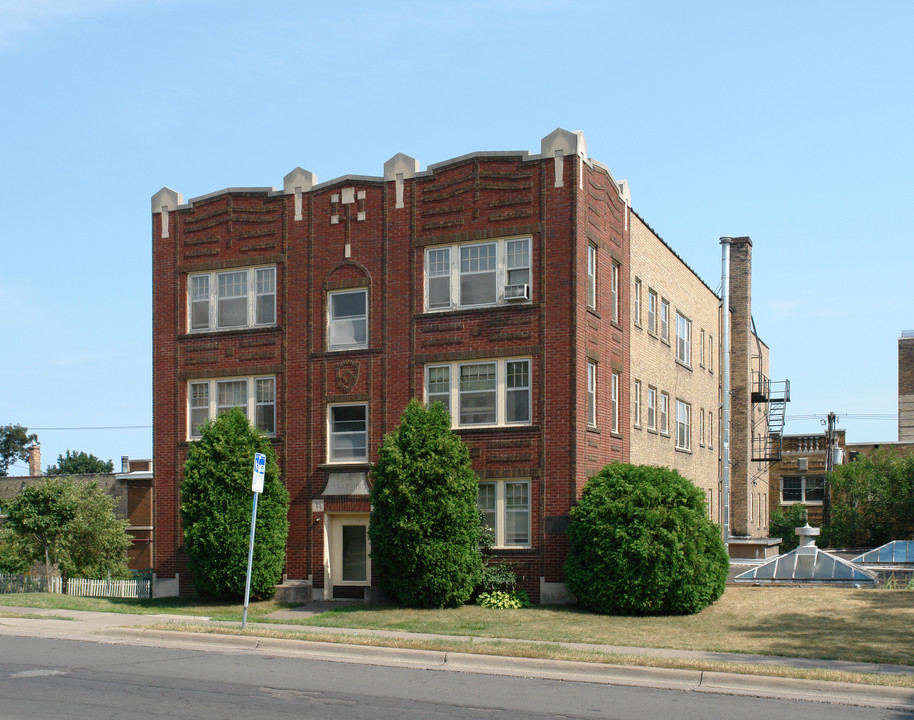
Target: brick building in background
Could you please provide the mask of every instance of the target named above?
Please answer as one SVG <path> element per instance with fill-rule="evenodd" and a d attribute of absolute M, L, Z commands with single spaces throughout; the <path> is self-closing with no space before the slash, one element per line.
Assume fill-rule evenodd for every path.
<path fill-rule="evenodd" d="M 359 597 L 373 584 L 367 537 L 371 465 L 383 436 L 394 429 L 410 397 L 447 404 L 457 433 L 470 445 L 474 469 L 480 477 L 479 503 L 496 531 L 496 554 L 512 563 L 534 600 L 562 601 L 568 513 L 589 478 L 608 462 L 632 460 L 632 390 L 638 359 L 631 356 L 632 231 L 644 223 L 631 212 L 628 186 L 588 156 L 583 134 L 557 130 L 543 139 L 539 156 L 522 151 L 473 153 L 419 170 L 419 162 L 399 153 L 385 164 L 383 177 L 345 176 L 322 184 L 300 167 L 285 177 L 283 188 L 231 188 L 183 202 L 182 196 L 166 187 L 153 197 L 154 443 L 156 490 L 155 568 L 159 577 L 179 577 L 183 592 L 189 588 L 179 515 L 179 490 L 184 458 L 202 423 L 227 406 L 241 405 L 252 422 L 271 437 L 291 499 L 285 578 L 312 583 L 315 597 Z M 669 298 L 691 308 L 695 276 L 667 279 L 662 262 L 649 270 Z M 713 370 L 701 375 L 701 394 L 672 394 L 696 410 L 718 408 Z M 707 307 L 718 303 L 704 285 L 693 322 L 708 330 L 708 356 L 720 334 Z M 717 485 L 717 470 L 711 449 L 692 467 L 691 478 L 710 490 Z M 693 420 L 674 435 L 691 447 L 699 445 Z M 644 230 L 645 243 L 663 243 Z"/>

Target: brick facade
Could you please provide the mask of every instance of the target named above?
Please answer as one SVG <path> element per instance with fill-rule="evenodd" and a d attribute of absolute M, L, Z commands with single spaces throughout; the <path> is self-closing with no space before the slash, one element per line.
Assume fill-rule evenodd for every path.
<path fill-rule="evenodd" d="M 161 578 L 180 574 L 182 591 L 190 589 L 178 512 L 182 468 L 191 434 L 192 411 L 225 386 L 248 387 L 262 380 L 275 391 L 273 442 L 291 498 L 285 577 L 310 581 L 325 597 L 348 591 L 334 569 L 340 524 L 367 522 L 371 462 L 384 435 L 394 429 L 409 398 L 429 399 L 432 372 L 450 399 L 456 432 L 470 445 L 474 469 L 496 498 L 507 487 L 528 491 L 528 537 L 498 544 L 497 554 L 510 561 L 534 600 L 561 600 L 568 514 L 588 479 L 607 463 L 630 460 L 634 453 L 630 395 L 637 362 L 631 339 L 633 266 L 665 288 L 676 308 L 687 308 L 695 336 L 701 328 L 718 337 L 715 297 L 631 211 L 628 187 L 587 156 L 583 134 L 557 130 L 542 140 L 541 153 L 475 153 L 417 170 L 419 163 L 401 153 L 386 163 L 383 178 L 347 176 L 319 185 L 308 171 L 297 169 L 286 177 L 283 189 L 232 188 L 184 202 L 167 187 L 153 197 L 154 451 L 156 467 L 156 571 Z M 261 269 L 275 280 L 275 316 L 260 324 L 249 306 L 247 324 L 234 330 L 192 325 L 216 310 L 196 300 L 205 287 L 235 276 L 252 278 Z M 651 456 L 681 466 L 693 480 L 710 490 L 716 481 L 716 450 L 697 451 L 697 408 L 712 406 L 718 375 L 693 363 L 692 371 L 665 366 L 657 381 L 692 404 L 692 452 Z M 490 420 L 458 419 L 464 388 L 457 376 L 480 371 L 497 375 L 496 406 Z M 330 348 L 331 302 L 340 293 L 360 302 L 364 291 L 368 316 L 345 326 L 347 333 L 364 321 L 365 340 Z M 363 412 L 368 451 L 356 461 L 332 456 L 340 437 L 331 433 L 338 412 Z M 486 292 L 495 291 L 478 302 L 462 302 L 460 293 Z M 640 232 L 637 259 L 629 238 Z M 437 307 L 443 287 L 452 293 Z"/>

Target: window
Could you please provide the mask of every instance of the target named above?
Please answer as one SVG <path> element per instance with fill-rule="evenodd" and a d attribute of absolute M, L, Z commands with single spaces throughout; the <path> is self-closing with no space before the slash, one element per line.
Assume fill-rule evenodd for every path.
<path fill-rule="evenodd" d="M 587 423 L 589 427 L 596 427 L 596 363 L 589 361 L 587 363 L 587 401 L 588 405 L 587 410 Z"/>
<path fill-rule="evenodd" d="M 660 313 L 660 336 L 663 341 L 669 343 L 669 302 L 661 298 Z"/>
<path fill-rule="evenodd" d="M 660 434 L 669 435 L 669 395 L 665 392 L 660 392 Z"/>
<path fill-rule="evenodd" d="M 484 517 L 483 524 L 490 532 L 495 547 L 530 546 L 530 482 L 526 480 L 508 480 L 494 482 L 487 481 L 479 483 L 478 503 Z"/>
<path fill-rule="evenodd" d="M 691 367 L 691 321 L 686 318 L 678 312 L 676 313 L 677 329 L 677 360 L 681 363 L 687 366 Z"/>
<path fill-rule="evenodd" d="M 632 300 L 632 312 L 634 325 L 641 328 L 641 279 L 635 278 L 633 287 Z"/>
<path fill-rule="evenodd" d="M 612 432 L 619 432 L 619 386 L 620 374 L 617 372 L 613 372 L 611 379 L 612 385 L 611 389 L 612 409 Z"/>
<path fill-rule="evenodd" d="M 708 352 L 708 368 L 709 372 L 713 372 L 714 345 L 713 336 L 709 335 Z"/>
<path fill-rule="evenodd" d="M 189 309 L 189 330 L 232 329 L 272 325 L 276 323 L 276 267 L 268 267 L 189 275 L 188 279 Z"/>
<path fill-rule="evenodd" d="M 648 294 L 648 333 L 657 334 L 657 293 L 649 289 Z"/>
<path fill-rule="evenodd" d="M 648 429 L 651 430 L 656 431 L 657 427 L 656 408 L 657 410 L 657 389 L 649 386 L 647 393 L 647 421 Z"/>
<path fill-rule="evenodd" d="M 531 280 L 531 237 L 430 248 L 426 250 L 426 307 L 428 311 L 491 306 L 504 303 L 506 299 L 516 300 L 529 298 L 529 288 Z"/>
<path fill-rule="evenodd" d="M 334 292 L 328 293 L 328 324 L 329 332 L 328 349 L 333 350 L 338 350 L 368 347 L 367 289 L 347 291 Z"/>
<path fill-rule="evenodd" d="M 188 435 L 192 438 L 200 438 L 202 425 L 219 413 L 237 406 L 241 408 L 254 426 L 266 434 L 273 435 L 275 431 L 275 377 L 250 377 L 242 378 L 191 381 L 188 385 L 189 428 Z"/>
<path fill-rule="evenodd" d="M 701 328 L 700 335 L 700 366 L 705 368 L 705 330 Z"/>
<path fill-rule="evenodd" d="M 597 250 L 595 246 L 588 244 L 587 249 L 587 304 L 589 308 L 596 309 L 596 302 Z"/>
<path fill-rule="evenodd" d="M 709 428 L 708 435 L 708 446 L 711 450 L 714 446 L 714 414 L 713 410 L 709 410 L 708 415 Z"/>
<path fill-rule="evenodd" d="M 612 309 L 612 322 L 619 323 L 619 271 L 620 267 L 618 263 L 613 262 L 611 268 L 611 287 Z"/>
<path fill-rule="evenodd" d="M 699 437 L 700 447 L 705 447 L 705 412 L 704 408 L 700 408 L 699 425 Z"/>
<path fill-rule="evenodd" d="M 783 503 L 822 503 L 824 496 L 824 476 L 783 476 L 781 486 L 781 498 Z"/>
<path fill-rule="evenodd" d="M 428 403 L 439 401 L 447 407 L 457 427 L 479 425 L 529 424 L 531 419 L 530 359 L 511 359 L 426 366 L 426 399 Z"/>
<path fill-rule="evenodd" d="M 632 400 L 633 406 L 632 413 L 633 411 L 633 423 L 636 428 L 641 427 L 641 383 L 639 380 L 635 380 L 633 386 Z"/>
<path fill-rule="evenodd" d="M 676 404 L 676 448 L 684 450 L 691 450 L 690 438 L 691 434 L 691 408 L 689 404 L 677 399 Z"/>
<path fill-rule="evenodd" d="M 329 449 L 328 458 L 330 462 L 364 461 L 368 458 L 367 445 L 367 405 L 363 404 L 355 405 L 329 405 Z"/>

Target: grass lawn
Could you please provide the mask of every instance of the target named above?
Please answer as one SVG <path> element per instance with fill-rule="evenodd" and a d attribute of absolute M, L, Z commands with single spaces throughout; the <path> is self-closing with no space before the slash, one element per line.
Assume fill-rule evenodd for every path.
<path fill-rule="evenodd" d="M 444 610 L 417 610 L 380 606 L 347 606 L 299 621 L 302 625 L 343 628 L 393 630 L 497 638 L 729 652 L 914 665 L 914 591 L 871 589 L 861 590 L 822 586 L 766 587 L 729 586 L 723 598 L 699 614 L 690 616 L 643 617 L 603 616 L 574 607 L 542 606 L 524 610 L 490 610 L 470 605 Z M 42 594 L 0 595 L 0 605 L 149 614 L 181 614 L 241 622 L 242 604 L 215 603 L 194 598 L 166 598 L 155 600 L 134 600 L 79 598 Z M 248 617 L 250 622 L 264 622 L 268 614 L 285 606 L 273 601 L 250 603 Z"/>

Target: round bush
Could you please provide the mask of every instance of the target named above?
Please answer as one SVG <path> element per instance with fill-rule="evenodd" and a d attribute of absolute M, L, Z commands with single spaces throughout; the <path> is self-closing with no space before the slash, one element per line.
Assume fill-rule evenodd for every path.
<path fill-rule="evenodd" d="M 723 594 L 729 567 L 727 552 L 718 527 L 709 520 L 702 492 L 674 470 L 660 467 L 612 464 L 605 467 L 585 485 L 580 503 L 572 509 L 569 531 L 570 549 L 565 565 L 566 585 L 586 608 L 608 614 L 687 614 L 699 612 Z"/>

